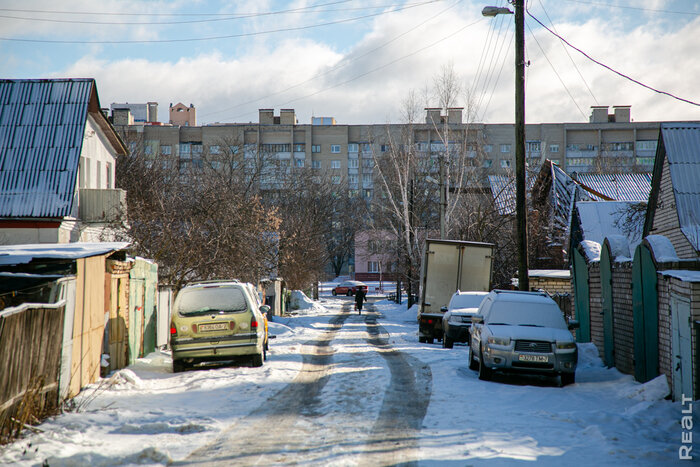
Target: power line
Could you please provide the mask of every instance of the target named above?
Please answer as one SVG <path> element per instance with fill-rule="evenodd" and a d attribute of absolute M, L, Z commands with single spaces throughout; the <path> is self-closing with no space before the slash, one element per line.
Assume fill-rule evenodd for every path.
<path fill-rule="evenodd" d="M 529 25 L 527 25 L 528 30 L 533 38 L 537 44 L 543 55 L 569 96 L 585 120 L 587 116 L 578 104 L 570 91 L 553 65 L 551 61 L 550 61 L 541 45 L 533 33 Z"/>
<path fill-rule="evenodd" d="M 648 12 L 659 13 L 677 14 L 681 15 L 700 16 L 700 13 L 696 13 L 688 11 L 683 11 L 667 10 L 638 7 L 614 4 L 610 3 L 597 2 L 578 0 L 564 0 L 570 2 L 590 5 L 616 8 L 625 9 Z"/>
<path fill-rule="evenodd" d="M 401 57 L 397 58 L 382 65 L 355 76 L 347 80 L 303 96 L 298 97 L 276 105 L 273 107 L 282 107 L 294 102 L 311 97 L 336 88 L 357 80 L 370 74 L 388 67 L 407 58 L 411 57 L 440 43 L 456 35 L 483 20 L 483 17 L 471 23 L 466 25 L 442 38 Z M 250 111 L 230 118 L 233 120 L 251 113 Z"/>
<path fill-rule="evenodd" d="M 70 24 L 107 25 L 118 25 L 122 26 L 127 25 L 133 26 L 142 25 L 170 25 L 187 24 L 220 22 L 279 15 L 305 13 L 309 13 L 309 10 L 314 13 L 324 13 L 346 11 L 369 10 L 374 10 L 384 8 L 396 7 L 400 5 L 395 3 L 384 5 L 361 7 L 326 9 L 316 9 L 324 6 L 347 2 L 353 0 L 344 0 L 335 2 L 290 9 L 258 13 L 234 14 L 216 14 L 216 18 L 190 20 L 170 21 L 105 21 L 65 19 L 25 17 L 6 15 L 0 15 L 0 18 L 28 21 Z M 173 16 L 172 14 L 168 15 L 155 13 L 157 14 L 123 14 L 131 16 Z M 86 15 L 86 13 L 73 13 L 80 15 Z M 200 14 L 200 16 L 210 16 L 207 14 Z M 42 11 L 39 13 L 50 13 Z M 178 17 L 184 14 L 177 14 Z M 405 6 L 414 4 L 404 4 Z M 7 9 L 0 9 L 2 11 Z"/>
<path fill-rule="evenodd" d="M 569 58 L 571 62 L 587 89 L 596 104 L 598 104 L 598 101 L 583 75 L 570 54 L 567 47 L 560 41 L 561 46 Z M 558 33 L 555 26 L 553 22 L 549 16 L 546 9 L 540 0 L 538 0 L 547 18 L 552 26 L 553 30 Z"/>
<path fill-rule="evenodd" d="M 160 43 L 176 43 L 205 41 L 227 39 L 256 36 L 268 34 L 303 30 L 357 21 L 369 18 L 381 16 L 399 11 L 402 11 L 442 1 L 443 0 L 429 0 L 422 2 L 413 4 L 390 10 L 344 19 L 309 25 L 276 29 L 263 31 L 217 36 L 194 38 L 172 39 L 138 40 L 118 40 L 100 41 L 66 40 L 28 39 L 0 37 L 0 40 L 16 42 L 37 43 L 74 44 L 137 44 Z"/>
<path fill-rule="evenodd" d="M 241 103 L 229 108 L 201 115 L 204 117 L 225 112 L 284 93 L 308 83 L 314 80 L 346 67 L 355 62 L 383 48 L 414 31 L 429 22 L 453 8 L 464 0 L 456 0 L 453 4 L 418 24 L 412 27 L 395 37 L 384 43 L 337 66 L 331 68 L 302 82 L 295 84 L 284 89 L 264 96 Z"/>
<path fill-rule="evenodd" d="M 574 46 L 561 36 L 550 29 L 546 26 L 528 11 L 528 15 L 538 23 L 545 29 L 568 45 L 570 47 L 580 53 L 593 62 L 626 79 L 654 92 L 665 95 L 686 103 L 700 107 L 700 103 L 695 102 L 675 95 L 665 91 L 659 90 L 643 83 L 625 74 L 620 72 L 605 64 L 595 59 L 580 49 Z"/>

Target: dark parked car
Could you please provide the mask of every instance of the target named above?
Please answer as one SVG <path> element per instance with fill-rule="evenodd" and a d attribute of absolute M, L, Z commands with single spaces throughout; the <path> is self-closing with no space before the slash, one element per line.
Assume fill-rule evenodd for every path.
<path fill-rule="evenodd" d="M 368 286 L 362 282 L 349 280 L 341 283 L 337 286 L 332 289 L 332 296 L 341 295 L 354 296 L 358 289 L 363 289 L 366 293 L 368 290 Z"/>
<path fill-rule="evenodd" d="M 457 291 L 453 295 L 447 307 L 444 308 L 445 313 L 442 320 L 443 338 L 443 348 L 452 348 L 454 342 L 469 343 L 469 332 L 472 320 L 472 316 L 476 314 L 483 299 L 489 292 L 467 291 L 463 292 Z"/>

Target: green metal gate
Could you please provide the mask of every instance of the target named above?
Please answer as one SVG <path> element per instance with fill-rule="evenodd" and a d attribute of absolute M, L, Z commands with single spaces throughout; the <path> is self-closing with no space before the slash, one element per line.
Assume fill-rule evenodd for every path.
<path fill-rule="evenodd" d="M 613 310 L 612 265 L 609 243 L 605 242 L 602 249 L 600 261 L 601 291 L 601 301 L 603 318 L 604 348 L 603 356 L 605 365 L 609 367 L 614 366 Z"/>
<path fill-rule="evenodd" d="M 651 253 L 647 245 L 642 243 L 635 250 L 632 272 L 633 311 L 635 378 L 638 382 L 646 382 L 659 375 L 658 310 L 657 273 Z"/>
<path fill-rule="evenodd" d="M 591 338 L 590 331 L 590 314 L 589 291 L 589 278 L 588 265 L 585 259 L 578 249 L 573 248 L 573 269 L 575 310 L 577 319 L 580 325 L 576 332 L 576 337 L 578 342 L 590 342 Z"/>

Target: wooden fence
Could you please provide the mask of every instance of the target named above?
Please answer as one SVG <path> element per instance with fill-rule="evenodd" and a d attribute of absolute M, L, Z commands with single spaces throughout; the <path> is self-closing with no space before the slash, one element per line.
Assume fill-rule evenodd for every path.
<path fill-rule="evenodd" d="M 0 445 L 18 434 L 26 423 L 30 423 L 55 410 L 58 404 L 58 396 L 65 307 L 65 301 L 54 304 L 28 304 L 0 312 Z"/>

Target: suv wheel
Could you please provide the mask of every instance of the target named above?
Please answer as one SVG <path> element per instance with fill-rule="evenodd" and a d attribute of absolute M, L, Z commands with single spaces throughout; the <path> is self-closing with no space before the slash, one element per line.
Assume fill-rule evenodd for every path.
<path fill-rule="evenodd" d="M 348 290 L 346 295 L 348 296 L 352 296 L 353 295 L 351 290 Z"/>
<path fill-rule="evenodd" d="M 575 383 L 575 373 L 562 373 L 560 377 L 561 379 L 561 386 L 563 387 Z"/>
<path fill-rule="evenodd" d="M 423 336 L 419 336 L 418 341 L 419 339 L 419 343 L 424 343 L 426 342 L 426 338 Z"/>
<path fill-rule="evenodd" d="M 337 295 L 337 293 L 335 289 L 336 288 L 332 289 L 332 295 L 335 296 Z"/>
<path fill-rule="evenodd" d="M 453 340 L 448 337 L 444 332 L 443 334 L 443 348 L 447 348 L 449 349 L 453 348 Z"/>
<path fill-rule="evenodd" d="M 488 381 L 492 379 L 493 370 L 485 365 L 483 357 L 483 352 L 480 352 L 479 373 L 478 378 L 479 376 L 479 379 L 484 381 Z"/>
<path fill-rule="evenodd" d="M 470 345 L 468 357 L 469 359 L 469 369 L 474 370 L 474 371 L 478 370 L 478 364 L 475 359 L 473 353 L 471 346 Z"/>
<path fill-rule="evenodd" d="M 253 356 L 253 366 L 255 367 L 259 367 L 263 366 L 264 354 L 263 356 L 264 350 L 263 353 L 255 354 Z"/>

